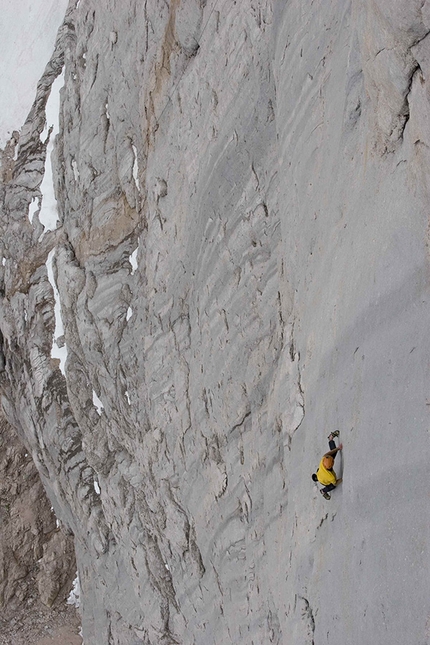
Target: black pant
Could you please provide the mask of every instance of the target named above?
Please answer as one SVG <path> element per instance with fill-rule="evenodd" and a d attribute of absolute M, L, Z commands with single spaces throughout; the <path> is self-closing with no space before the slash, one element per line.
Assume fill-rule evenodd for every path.
<path fill-rule="evenodd" d="M 322 489 L 323 492 L 327 493 L 335 489 L 336 487 L 337 486 L 333 484 L 329 484 Z M 336 445 L 334 441 L 335 440 L 331 440 L 330 439 L 329 444 L 330 451 L 336 449 Z M 337 452 L 334 456 L 333 454 L 333 459 L 335 459 Z"/>

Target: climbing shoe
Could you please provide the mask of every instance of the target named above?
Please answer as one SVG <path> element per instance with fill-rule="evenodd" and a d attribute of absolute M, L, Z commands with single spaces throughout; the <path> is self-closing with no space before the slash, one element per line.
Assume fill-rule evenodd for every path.
<path fill-rule="evenodd" d="M 330 440 L 331 436 L 334 440 L 334 438 L 339 436 L 339 431 L 335 431 L 331 432 L 331 433 L 328 438 Z"/>
<path fill-rule="evenodd" d="M 330 500 L 331 498 L 330 494 L 326 492 L 322 489 L 320 489 L 320 492 L 322 495 L 326 500 Z"/>

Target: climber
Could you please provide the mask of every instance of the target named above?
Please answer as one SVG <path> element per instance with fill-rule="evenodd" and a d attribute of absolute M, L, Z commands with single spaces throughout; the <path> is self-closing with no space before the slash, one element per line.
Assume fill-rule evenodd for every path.
<path fill-rule="evenodd" d="M 328 436 L 330 451 L 325 453 L 321 460 L 316 473 L 312 474 L 313 481 L 321 483 L 324 487 L 320 491 L 324 498 L 329 500 L 331 497 L 329 492 L 335 489 L 338 484 L 342 482 L 342 478 L 338 479 L 333 468 L 335 458 L 338 451 L 342 450 L 342 443 L 336 448 L 334 440 L 335 437 L 339 436 L 339 431 L 334 431 Z"/>

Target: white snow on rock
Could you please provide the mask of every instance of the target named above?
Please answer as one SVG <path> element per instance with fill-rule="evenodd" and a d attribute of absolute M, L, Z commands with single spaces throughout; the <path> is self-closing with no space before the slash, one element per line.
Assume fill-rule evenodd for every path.
<path fill-rule="evenodd" d="M 131 307 L 128 307 L 127 313 L 126 316 L 126 320 L 129 321 L 133 314 L 133 311 Z"/>
<path fill-rule="evenodd" d="M 53 257 L 55 253 L 55 247 L 49 254 L 46 262 L 46 266 L 48 275 L 48 279 L 54 291 L 55 305 L 54 309 L 55 317 L 55 327 L 51 352 L 51 357 L 56 358 L 60 360 L 60 370 L 65 377 L 65 363 L 67 356 L 67 349 L 65 341 L 60 348 L 58 340 L 64 336 L 64 328 L 61 313 L 61 304 L 58 289 L 54 278 L 52 262 L 53 262 Z"/>
<path fill-rule="evenodd" d="M 44 177 L 40 186 L 42 197 L 41 209 L 39 215 L 39 219 L 44 227 L 44 232 L 57 229 L 58 220 L 58 208 L 54 188 L 51 156 L 53 151 L 55 138 L 59 131 L 59 121 L 60 91 L 64 84 L 64 72 L 57 77 L 52 86 L 46 109 L 46 125 L 48 129 L 53 128 L 50 135 L 46 153 L 45 170 Z"/>
<path fill-rule="evenodd" d="M 101 493 L 100 487 L 98 481 L 96 480 L 94 480 L 94 487 L 96 494 L 100 495 Z"/>
<path fill-rule="evenodd" d="M 79 608 L 80 604 L 80 583 L 78 574 L 76 574 L 76 577 L 74 581 L 72 590 L 71 591 L 67 600 L 67 604 L 72 605 L 73 605 L 77 608 Z"/>
<path fill-rule="evenodd" d="M 127 390 L 125 392 L 125 396 L 127 399 L 128 404 L 131 405 L 131 402 L 129 394 Z"/>
<path fill-rule="evenodd" d="M 136 248 L 129 257 L 129 261 L 132 267 L 131 274 L 132 275 L 134 274 L 138 267 L 137 259 L 138 247 L 136 247 Z"/>
<path fill-rule="evenodd" d="M 133 176 L 137 190 L 140 192 L 139 172 L 137 154 L 137 149 L 135 145 L 133 143 L 132 147 L 134 156 L 133 172 Z"/>
<path fill-rule="evenodd" d="M 72 162 L 72 167 L 74 175 L 74 179 L 76 183 L 77 182 L 80 176 L 78 165 L 75 159 L 73 159 Z"/>
<path fill-rule="evenodd" d="M 28 216 L 30 223 L 32 223 L 35 212 L 38 210 L 39 206 L 39 201 L 37 197 L 33 197 L 31 202 L 29 205 Z"/>
<path fill-rule="evenodd" d="M 94 390 L 93 391 L 93 403 L 97 410 L 97 413 L 101 416 L 102 411 L 104 408 L 104 407 L 101 401 Z"/>
<path fill-rule="evenodd" d="M 54 49 L 57 31 L 64 18 L 68 0 L 20 0 L 16 2 L 8 1 L 1 3 L 0 38 L 2 50 L 0 62 L 0 147 L 3 148 L 14 130 L 18 130 L 25 121 L 35 97 L 37 84 Z"/>

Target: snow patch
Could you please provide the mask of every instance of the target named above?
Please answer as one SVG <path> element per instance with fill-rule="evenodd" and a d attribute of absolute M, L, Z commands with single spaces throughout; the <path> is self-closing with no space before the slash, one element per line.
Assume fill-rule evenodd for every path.
<path fill-rule="evenodd" d="M 127 400 L 129 406 L 130 404 L 131 406 L 131 402 L 129 394 L 127 390 L 125 392 L 125 396 Z"/>
<path fill-rule="evenodd" d="M 61 348 L 59 342 L 60 337 L 64 341 L 64 328 L 61 315 L 61 307 L 60 298 L 53 272 L 53 257 L 55 253 L 55 247 L 49 254 L 46 263 L 48 278 L 53 290 L 55 303 L 54 307 L 55 321 L 55 327 L 51 352 L 51 357 L 60 360 L 60 370 L 65 377 L 65 363 L 67 356 L 67 348 L 65 342 L 62 343 Z"/>
<path fill-rule="evenodd" d="M 98 481 L 96 480 L 94 480 L 94 487 L 96 494 L 100 495 L 101 493 L 100 487 Z"/>
<path fill-rule="evenodd" d="M 107 119 L 110 120 L 110 116 L 108 106 L 108 102 L 106 102 L 105 107 L 105 111 Z"/>
<path fill-rule="evenodd" d="M 138 267 L 137 259 L 138 247 L 136 247 L 136 248 L 129 257 L 129 261 L 132 267 L 131 274 L 132 276 Z"/>
<path fill-rule="evenodd" d="M 133 176 L 137 190 L 140 192 L 139 172 L 137 154 L 137 149 L 136 147 L 133 143 L 132 146 L 134 157 L 133 172 Z"/>
<path fill-rule="evenodd" d="M 72 167 L 74 175 L 74 179 L 76 183 L 77 182 L 80 176 L 78 165 L 75 159 L 73 159 L 72 162 Z"/>
<path fill-rule="evenodd" d="M 39 200 L 37 197 L 33 197 L 29 205 L 28 213 L 28 217 L 31 224 L 33 222 L 33 218 L 35 213 L 38 209 L 40 205 Z"/>
<path fill-rule="evenodd" d="M 3 257 L 2 260 L 2 266 L 5 266 L 6 264 L 6 258 Z"/>
<path fill-rule="evenodd" d="M 64 85 L 64 71 L 57 78 L 52 85 L 49 98 L 46 107 L 46 127 L 52 129 L 47 146 L 44 177 L 40 186 L 40 190 L 42 194 L 42 201 L 39 216 L 39 221 L 44 225 L 44 231 L 41 236 L 47 231 L 56 229 L 58 221 L 58 210 L 57 201 L 55 196 L 52 166 L 52 154 L 54 147 L 55 138 L 59 131 L 60 90 Z"/>
<path fill-rule="evenodd" d="M 128 307 L 127 313 L 126 316 L 126 320 L 129 321 L 133 314 L 133 311 L 131 307 Z"/>
<path fill-rule="evenodd" d="M 102 411 L 104 408 L 104 407 L 101 401 L 94 390 L 93 391 L 93 403 L 97 410 L 97 413 L 101 416 Z"/>
<path fill-rule="evenodd" d="M 67 600 L 67 604 L 72 605 L 73 605 L 77 608 L 79 608 L 80 604 L 80 583 L 78 574 L 76 574 L 76 577 L 73 583 L 73 587 Z"/>
<path fill-rule="evenodd" d="M 48 135 L 49 129 L 48 123 L 46 121 L 45 124 L 43 131 L 40 133 L 39 138 L 41 142 L 46 143 Z"/>

